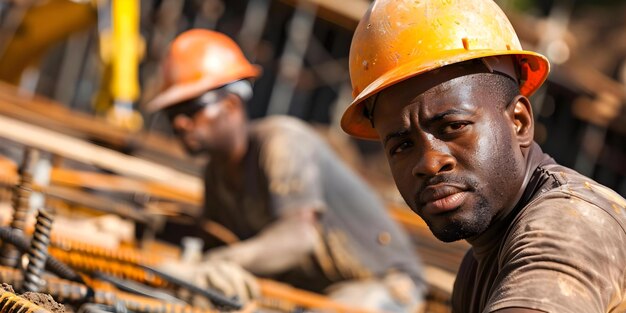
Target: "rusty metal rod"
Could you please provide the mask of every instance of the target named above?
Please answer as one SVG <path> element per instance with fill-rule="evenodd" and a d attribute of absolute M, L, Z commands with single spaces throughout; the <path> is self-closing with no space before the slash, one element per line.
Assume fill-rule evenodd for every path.
<path fill-rule="evenodd" d="M 78 241 L 68 238 L 59 236 L 52 233 L 51 238 L 51 245 L 66 251 L 74 251 L 98 257 L 109 259 L 120 262 L 125 262 L 135 264 L 158 264 L 162 261 L 162 257 L 156 254 L 128 247 L 122 247 L 115 249 L 110 249 L 87 243 Z"/>
<path fill-rule="evenodd" d="M 28 251 L 30 244 L 28 239 L 24 237 L 23 233 L 19 231 L 12 229 L 8 227 L 0 227 L 0 238 L 3 242 L 7 242 L 13 245 L 18 249 L 24 253 Z M 52 272 L 62 277 L 73 281 L 82 282 L 82 278 L 72 269 L 55 258 L 50 255 L 46 260 L 46 267 Z"/>
<path fill-rule="evenodd" d="M 42 276 L 48 256 L 48 248 L 50 241 L 50 233 L 53 221 L 53 214 L 45 209 L 39 209 L 37 215 L 35 228 L 28 253 L 28 259 L 29 261 L 24 273 L 25 280 L 23 288 L 27 291 L 35 292 L 39 292 L 43 284 Z"/>
<path fill-rule="evenodd" d="M 33 148 L 25 148 L 24 151 L 21 165 L 18 169 L 19 182 L 12 187 L 12 206 L 14 210 L 12 220 L 10 226 L 17 231 L 23 232 L 25 228 L 25 224 L 29 213 L 29 201 L 32 190 L 33 180 L 32 175 L 28 172 L 33 152 Z M 17 248 L 10 243 L 4 242 L 0 251 L 0 264 L 7 266 L 17 267 L 21 249 Z M 26 252 L 22 250 L 21 252 Z"/>
<path fill-rule="evenodd" d="M 54 299 L 58 299 L 62 301 L 77 302 L 93 301 L 98 304 L 112 305 L 122 304 L 131 311 L 142 313 L 216 313 L 216 311 L 208 309 L 203 309 L 191 306 L 185 304 L 173 303 L 166 301 L 128 293 L 115 290 L 101 289 L 95 289 L 91 296 L 89 289 L 86 285 L 50 276 L 44 278 L 45 282 L 44 287 L 41 291 L 50 294 Z M 0 266 L 0 277 L 7 279 L 5 282 L 17 286 L 23 281 L 22 273 L 15 269 L 7 267 Z M 23 313 L 21 312 L 10 312 L 0 311 L 0 313 Z M 50 313 L 48 312 L 31 312 L 34 313 Z"/>

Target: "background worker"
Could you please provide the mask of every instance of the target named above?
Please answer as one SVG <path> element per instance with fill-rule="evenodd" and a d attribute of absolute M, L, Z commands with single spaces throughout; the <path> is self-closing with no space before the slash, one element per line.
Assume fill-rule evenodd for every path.
<path fill-rule="evenodd" d="M 300 288 L 325 293 L 342 302 L 373 309 L 411 313 L 420 305 L 425 288 L 420 263 L 406 234 L 393 222 L 375 193 L 354 173 L 347 168 L 315 132 L 301 121 L 287 117 L 272 117 L 248 122 L 244 104 L 252 95 L 250 80 L 259 76 L 260 70 L 246 60 L 239 48 L 230 38 L 214 31 L 195 29 L 183 33 L 174 40 L 164 63 L 165 88 L 148 106 L 149 112 L 163 111 L 168 117 L 174 130 L 188 151 L 193 155 L 204 154 L 211 158 L 205 170 L 205 205 L 203 218 L 217 222 L 235 234 L 242 241 L 228 246 L 209 250 L 204 261 L 187 268 L 176 270 L 178 275 L 204 283 L 245 299 L 253 296 L 257 288 L 246 271 L 288 283 Z"/>
<path fill-rule="evenodd" d="M 382 142 L 396 185 L 408 205 L 426 221 L 434 235 L 446 242 L 465 239 L 473 246 L 465 256 L 456 279 L 452 300 L 453 312 L 626 312 L 626 201 L 615 192 L 568 168 L 561 166 L 543 152 L 533 140 L 534 122 L 529 96 L 539 88 L 548 75 L 549 65 L 546 58 L 536 53 L 523 50 L 513 29 L 503 12 L 490 0 L 458 1 L 398 1 L 378 0 L 366 14 L 355 31 L 350 52 L 350 72 L 355 99 L 342 117 L 342 127 L 349 134 Z"/>

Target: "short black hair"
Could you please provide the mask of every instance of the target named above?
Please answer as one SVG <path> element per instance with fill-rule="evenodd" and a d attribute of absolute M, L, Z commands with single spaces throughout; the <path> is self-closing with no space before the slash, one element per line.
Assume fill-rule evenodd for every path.
<path fill-rule="evenodd" d="M 512 103 L 513 99 L 521 94 L 519 85 L 514 80 L 507 76 L 502 74 L 496 73 L 483 73 L 478 75 L 478 79 L 481 84 L 491 89 L 493 95 L 498 96 L 502 98 L 504 102 L 501 103 L 503 109 L 507 109 Z"/>

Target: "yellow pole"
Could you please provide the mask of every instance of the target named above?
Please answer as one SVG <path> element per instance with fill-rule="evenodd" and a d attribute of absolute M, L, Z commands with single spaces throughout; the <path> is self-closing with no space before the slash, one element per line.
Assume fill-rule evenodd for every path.
<path fill-rule="evenodd" d="M 131 103 L 138 99 L 139 93 L 138 73 L 139 57 L 139 1 L 135 0 L 112 0 L 112 21 L 113 35 L 112 64 L 113 68 L 112 77 L 112 94 L 116 102 L 122 102 Z"/>
<path fill-rule="evenodd" d="M 112 28 L 113 32 L 111 50 L 112 73 L 111 82 L 111 93 L 114 101 L 114 105 L 108 114 L 107 119 L 114 124 L 130 130 L 138 130 L 142 125 L 141 115 L 137 112 L 133 110 L 133 104 L 139 97 L 139 93 L 138 70 L 141 52 L 140 46 L 141 40 L 139 30 L 139 14 L 140 4 L 139 0 L 112 0 Z"/>

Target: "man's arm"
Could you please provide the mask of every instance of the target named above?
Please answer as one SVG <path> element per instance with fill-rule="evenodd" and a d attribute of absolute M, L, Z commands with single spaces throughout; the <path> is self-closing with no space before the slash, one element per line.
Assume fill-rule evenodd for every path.
<path fill-rule="evenodd" d="M 261 133 L 264 140 L 260 148 L 258 163 L 266 176 L 271 206 L 270 211 L 276 221 L 264 228 L 260 233 L 249 239 L 215 251 L 208 251 L 207 259 L 226 259 L 237 263 L 246 269 L 256 274 L 263 275 L 278 273 L 297 266 L 301 261 L 312 253 L 321 240 L 317 227 L 319 217 L 326 208 L 319 166 L 313 144 L 302 144 L 303 142 L 312 140 L 310 135 L 298 126 L 280 127 L 270 124 L 264 124 L 269 129 Z M 268 121 L 265 123 L 284 123 L 282 119 Z"/>
<path fill-rule="evenodd" d="M 209 251 L 206 256 L 207 261 L 216 260 L 229 260 L 258 275 L 266 275 L 284 271 L 295 266 L 303 259 L 312 253 L 320 238 L 316 228 L 317 218 L 315 209 L 299 209 L 281 217 L 256 236 L 247 240 L 224 247 Z"/>

